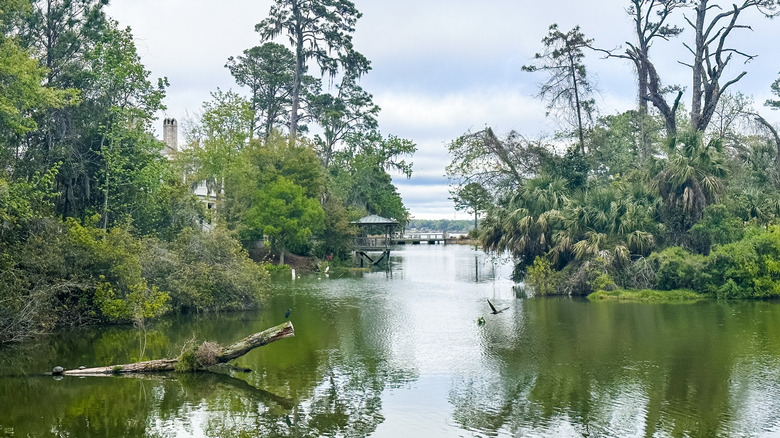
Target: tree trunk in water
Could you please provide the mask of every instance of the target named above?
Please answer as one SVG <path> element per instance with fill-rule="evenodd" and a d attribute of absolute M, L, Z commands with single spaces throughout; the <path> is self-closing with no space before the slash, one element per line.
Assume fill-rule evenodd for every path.
<path fill-rule="evenodd" d="M 226 347 L 222 347 L 216 354 L 215 359 L 217 364 L 225 363 L 244 355 L 253 349 L 264 346 L 275 341 L 294 336 L 294 327 L 290 321 L 249 336 Z M 57 374 L 77 376 L 153 372 L 174 371 L 179 359 L 161 359 L 134 363 L 92 368 L 66 370 Z"/>
<path fill-rule="evenodd" d="M 279 263 L 280 265 L 284 265 L 285 261 L 285 250 L 283 247 L 280 251 L 280 256 Z"/>

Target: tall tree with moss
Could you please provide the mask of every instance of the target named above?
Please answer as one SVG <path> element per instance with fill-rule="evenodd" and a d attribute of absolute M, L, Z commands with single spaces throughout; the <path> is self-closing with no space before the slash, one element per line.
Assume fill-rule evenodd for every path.
<path fill-rule="evenodd" d="M 410 178 L 413 170 L 413 163 L 407 161 L 416 151 L 416 146 L 412 141 L 392 136 L 384 136 L 376 130 L 364 133 L 356 133 L 347 138 L 345 148 L 335 153 L 332 167 L 328 169 L 334 194 L 345 201 L 348 206 L 358 208 L 366 212 L 394 218 L 403 224 L 409 217 L 409 212 L 405 207 L 389 172 L 399 173 Z"/>
<path fill-rule="evenodd" d="M 308 69 L 310 61 L 314 61 L 324 75 L 335 76 L 339 70 L 343 56 L 352 50 L 352 35 L 356 22 L 362 15 L 350 0 L 275 0 L 271 7 L 268 17 L 256 25 L 255 29 L 260 34 L 262 42 L 269 41 L 281 35 L 287 35 L 294 52 L 295 68 L 293 75 L 289 128 L 290 141 L 294 142 L 298 133 L 298 128 L 301 106 L 303 78 Z"/>
<path fill-rule="evenodd" d="M 571 122 L 576 129 L 580 150 L 585 155 L 585 137 L 586 123 L 592 120 L 595 109 L 595 100 L 591 97 L 593 92 L 593 84 L 587 74 L 587 70 L 584 63 L 584 49 L 591 46 L 592 40 L 586 39 L 578 26 L 565 33 L 560 31 L 557 24 L 552 24 L 549 28 L 549 34 L 542 39 L 544 51 L 534 55 L 537 64 L 523 66 L 523 70 L 529 72 L 545 72 L 549 77 L 540 87 L 539 96 L 548 102 L 548 111 L 559 111 L 563 117 Z"/>
<path fill-rule="evenodd" d="M 250 94 L 250 104 L 253 114 L 250 131 L 250 139 L 254 137 L 255 133 L 266 139 L 271 135 L 273 129 L 280 127 L 289 113 L 295 69 L 295 59 L 293 53 L 285 47 L 276 43 L 268 42 L 262 45 L 245 50 L 243 56 L 230 57 L 226 65 L 238 84 L 249 88 Z"/>
<path fill-rule="evenodd" d="M 370 70 L 370 63 L 364 56 L 351 50 L 342 60 L 345 70 L 340 82 L 336 87 L 336 94 L 321 93 L 317 89 L 310 98 L 310 106 L 313 118 L 324 130 L 324 136 L 315 135 L 318 151 L 325 167 L 329 168 L 335 151 L 339 143 L 343 143 L 346 138 L 355 133 L 375 130 L 379 127 L 377 119 L 380 109 L 373 101 L 373 96 L 367 92 L 357 83 L 361 73 Z"/>

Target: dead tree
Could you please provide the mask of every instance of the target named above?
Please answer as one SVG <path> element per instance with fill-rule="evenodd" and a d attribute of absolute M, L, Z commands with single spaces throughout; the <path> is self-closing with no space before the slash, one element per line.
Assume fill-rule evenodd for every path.
<path fill-rule="evenodd" d="M 251 335 L 226 347 L 220 347 L 213 343 L 205 343 L 192 353 L 199 359 L 191 366 L 186 367 L 187 371 L 207 370 L 212 366 L 226 363 L 243 355 L 254 349 L 282 339 L 294 336 L 294 328 L 290 321 L 285 323 Z M 113 365 L 101 367 L 66 370 L 55 368 L 53 374 L 60 375 L 81 376 L 115 374 L 176 371 L 179 363 L 184 359 L 184 353 L 180 357 L 172 359 L 161 359 L 127 364 Z"/>
<path fill-rule="evenodd" d="M 742 71 L 733 78 L 723 83 L 723 75 L 729 63 L 736 54 L 747 62 L 756 57 L 727 45 L 727 40 L 734 30 L 743 29 L 753 30 L 750 26 L 739 23 L 740 14 L 752 8 L 769 18 L 779 14 L 775 0 L 744 0 L 741 5 L 733 4 L 731 9 L 723 10 L 718 4 L 708 0 L 699 0 L 694 3 L 694 19 L 685 17 L 686 22 L 694 29 L 694 46 L 684 44 L 694 57 L 691 63 L 680 62 L 692 69 L 692 83 L 691 125 L 696 131 L 705 132 L 717 107 L 718 102 L 725 91 L 745 76 L 748 71 Z M 713 12 L 718 13 L 710 19 Z"/>

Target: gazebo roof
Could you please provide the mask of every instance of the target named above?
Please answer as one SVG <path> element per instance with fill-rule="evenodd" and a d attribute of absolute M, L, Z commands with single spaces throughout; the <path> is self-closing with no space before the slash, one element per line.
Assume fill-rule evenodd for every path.
<path fill-rule="evenodd" d="M 390 219 L 386 218 L 376 215 L 370 215 L 360 219 L 356 221 L 353 221 L 350 223 L 362 226 L 367 225 L 397 225 L 400 223 L 394 219 Z"/>

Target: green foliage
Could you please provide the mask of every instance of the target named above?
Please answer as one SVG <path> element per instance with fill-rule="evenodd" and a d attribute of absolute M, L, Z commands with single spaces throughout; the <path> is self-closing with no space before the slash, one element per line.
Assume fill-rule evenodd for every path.
<path fill-rule="evenodd" d="M 268 42 L 260 46 L 253 47 L 244 51 L 244 56 L 230 57 L 226 65 L 235 79 L 237 84 L 249 88 L 250 94 L 250 107 L 253 114 L 251 122 L 250 137 L 253 137 L 256 132 L 266 139 L 277 129 L 281 126 L 291 103 L 292 86 L 295 69 L 295 59 L 293 53 L 285 47 L 276 43 Z"/>
<path fill-rule="evenodd" d="M 680 247 L 669 247 L 660 252 L 652 254 L 650 258 L 651 262 L 656 266 L 656 282 L 655 287 L 661 290 L 683 289 L 702 290 L 702 286 L 706 281 L 704 270 L 705 266 L 705 259 L 703 256 L 691 253 Z"/>
<path fill-rule="evenodd" d="M 710 282 L 702 289 L 720 298 L 773 298 L 780 297 L 780 229 L 774 226 L 767 231 L 759 229 L 752 230 L 740 241 L 717 247 L 708 258 L 706 268 L 711 278 L 719 280 Z"/>
<path fill-rule="evenodd" d="M 176 309 L 202 312 L 218 310 L 241 310 L 259 307 L 268 286 L 268 274 L 263 267 L 252 262 L 247 253 L 228 231 L 218 227 L 208 233 L 186 230 L 170 243 L 149 239 L 143 265 L 144 274 L 150 283 L 162 290 L 170 291 L 172 305 Z"/>
<path fill-rule="evenodd" d="M 527 268 L 524 283 L 533 290 L 536 295 L 544 296 L 553 295 L 559 293 L 559 289 L 562 279 L 562 275 L 553 269 L 551 263 L 543 257 L 536 257 L 532 265 Z"/>
<path fill-rule="evenodd" d="M 772 83 L 771 88 L 772 93 L 776 96 L 780 98 L 780 77 Z M 773 109 L 780 109 L 780 100 L 774 100 L 768 99 L 765 104 Z"/>
<path fill-rule="evenodd" d="M 514 130 L 501 139 L 489 127 L 480 131 L 467 133 L 454 140 L 447 145 L 451 160 L 445 169 L 447 177 L 458 184 L 475 182 L 490 190 L 494 198 L 500 198 L 513 188 L 522 183 L 527 177 L 540 171 L 541 165 L 551 154 L 543 145 L 528 140 Z"/>
<path fill-rule="evenodd" d="M 196 356 L 197 347 L 193 344 L 192 344 L 185 347 L 185 348 L 179 356 L 177 362 L 174 367 L 176 372 L 184 373 L 197 371 L 199 367 Z"/>
<path fill-rule="evenodd" d="M 569 148 L 564 156 L 551 155 L 542 161 L 542 172 L 551 175 L 555 175 L 565 180 L 568 188 L 572 190 L 584 189 L 587 185 L 588 175 L 590 167 L 584 155 L 576 148 Z"/>
<path fill-rule="evenodd" d="M 350 223 L 351 220 L 357 219 L 360 215 L 350 211 L 344 205 L 342 201 L 334 196 L 328 196 L 322 205 L 324 216 L 324 227 L 317 244 L 315 248 L 315 254 L 319 257 L 324 259 L 333 258 L 340 260 L 348 260 L 351 256 L 352 246 L 356 231 Z"/>
<path fill-rule="evenodd" d="M 716 204 L 707 207 L 704 212 L 704 217 L 691 228 L 691 247 L 697 252 L 705 255 L 709 253 L 712 246 L 725 244 L 740 240 L 743 236 L 745 231 L 743 223 L 740 219 L 734 216 L 728 211 L 724 205 Z"/>
<path fill-rule="evenodd" d="M 592 40 L 586 39 L 578 26 L 566 33 L 559 30 L 557 24 L 552 24 L 549 28 L 549 34 L 542 39 L 545 48 L 545 52 L 535 54 L 534 59 L 538 62 L 534 65 L 523 66 L 523 71 L 534 72 L 544 72 L 548 74 L 548 78 L 540 87 L 539 96 L 543 99 L 548 101 L 547 111 L 558 111 L 569 124 L 577 130 L 580 146 L 580 153 L 585 154 L 585 127 L 595 111 L 595 101 L 591 96 L 593 92 L 591 81 L 587 76 L 587 72 L 584 62 L 584 49 L 592 45 Z"/>
<path fill-rule="evenodd" d="M 722 156 L 722 143 L 716 139 L 705 143 L 701 133 L 690 131 L 679 134 L 677 141 L 680 146 L 670 150 L 669 159 L 663 164 L 663 168 L 653 181 L 653 186 L 657 188 L 664 205 L 662 212 L 673 240 L 679 242 L 684 238 L 684 233 L 702 218 L 705 207 L 718 201 L 718 197 L 724 190 L 724 179 L 727 175 Z"/>
<path fill-rule="evenodd" d="M 33 112 L 53 108 L 61 108 L 70 100 L 75 98 L 74 90 L 63 90 L 42 86 L 42 81 L 48 72 L 20 46 L 17 39 L 0 34 L 0 75 L 3 79 L 3 89 L 0 93 L 0 126 L 4 137 L 9 132 L 18 135 L 35 130 L 38 126 L 35 120 L 32 116 Z"/>
<path fill-rule="evenodd" d="M 412 163 L 407 163 L 403 157 L 410 156 L 416 151 L 416 146 L 413 142 L 392 136 L 384 137 L 378 132 L 373 131 L 368 133 L 359 133 L 348 138 L 347 148 L 334 154 L 333 164 L 329 170 L 334 194 L 346 202 L 347 206 L 361 209 L 368 213 L 396 219 L 403 224 L 408 220 L 409 215 L 388 171 L 394 170 L 410 177 L 412 172 Z"/>
<path fill-rule="evenodd" d="M 642 114 L 634 109 L 615 115 L 609 115 L 599 118 L 595 126 L 588 133 L 588 141 L 591 152 L 590 157 L 595 172 L 601 175 L 625 175 L 647 163 L 647 159 L 655 151 L 652 145 L 660 143 L 660 121 L 656 118 Z"/>
<path fill-rule="evenodd" d="M 304 194 L 304 189 L 290 180 L 280 176 L 274 181 L 263 186 L 256 195 L 254 204 L 247 213 L 247 223 L 250 228 L 257 230 L 270 239 L 272 247 L 283 253 L 287 250 L 300 254 L 307 254 L 311 236 L 323 230 L 324 213 L 317 199 L 307 198 Z"/>
<path fill-rule="evenodd" d="M 594 281 L 592 287 L 594 291 L 610 291 L 616 289 L 616 285 L 613 279 L 610 275 L 606 273 L 601 273 Z"/>
<path fill-rule="evenodd" d="M 298 134 L 298 122 L 303 80 L 310 60 L 315 61 L 323 74 L 328 74 L 332 79 L 341 67 L 349 69 L 353 52 L 352 35 L 356 21 L 362 16 L 350 0 L 275 0 L 270 9 L 268 17 L 256 25 L 255 29 L 260 35 L 263 42 L 269 41 L 280 35 L 287 35 L 292 46 L 295 56 L 295 65 L 292 81 L 290 123 L 290 135 L 294 142 Z M 353 72 L 358 77 L 369 69 L 367 63 L 363 68 Z"/>
<path fill-rule="evenodd" d="M 337 145 L 353 135 L 375 131 L 378 127 L 377 117 L 380 109 L 373 101 L 373 97 L 359 86 L 357 81 L 361 73 L 368 69 L 369 61 L 359 53 L 351 51 L 347 58 L 346 69 L 341 81 L 337 86 L 338 94 L 320 93 L 316 90 L 309 98 L 312 116 L 324 130 L 324 136 L 315 135 L 315 140 L 319 154 L 326 169 L 330 167 L 334 153 Z"/>
<path fill-rule="evenodd" d="M 492 198 L 490 194 L 484 187 L 479 184 L 474 182 L 470 182 L 464 186 L 451 191 L 452 197 L 456 210 L 466 210 L 474 215 L 474 229 L 478 229 L 478 218 L 479 212 L 487 210 L 492 205 Z"/>
<path fill-rule="evenodd" d="M 264 269 L 268 271 L 269 274 L 273 274 L 281 272 L 290 272 L 291 268 L 289 265 L 283 264 L 275 264 L 268 262 L 260 264 Z"/>
<path fill-rule="evenodd" d="M 195 186 L 204 182 L 210 194 L 217 199 L 217 211 L 220 211 L 225 189 L 224 185 L 228 179 L 241 165 L 241 155 L 249 137 L 252 118 L 250 103 L 235 92 L 218 90 L 211 93 L 212 100 L 203 104 L 203 111 L 198 121 L 186 134 L 188 145 L 179 156 L 179 165 L 183 167 L 189 184 Z"/>
<path fill-rule="evenodd" d="M 648 290 L 631 290 L 620 289 L 616 290 L 599 290 L 587 296 L 590 301 L 614 301 L 629 302 L 652 303 L 662 304 L 675 303 L 693 303 L 707 299 L 706 296 L 687 289 L 679 289 L 666 291 Z"/>

